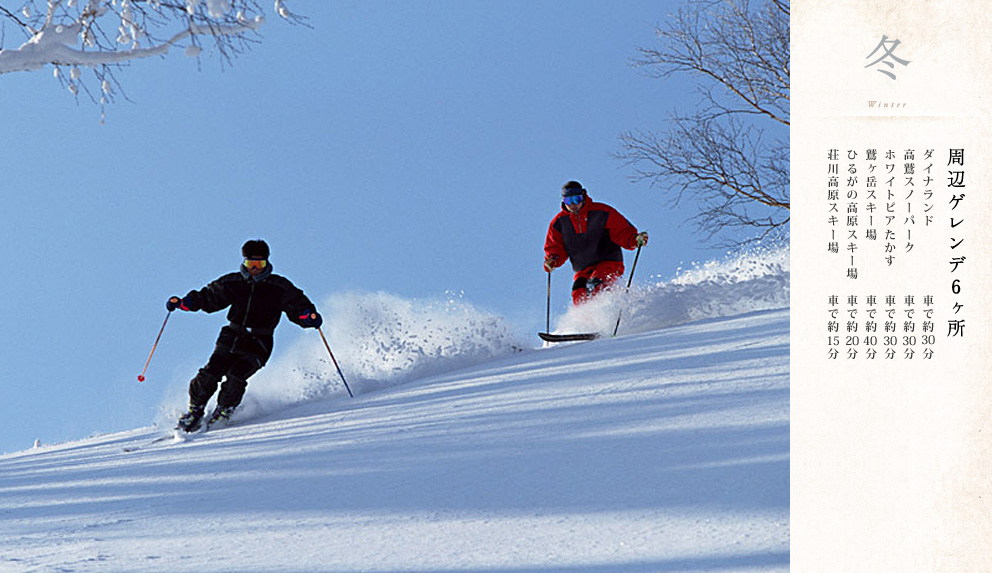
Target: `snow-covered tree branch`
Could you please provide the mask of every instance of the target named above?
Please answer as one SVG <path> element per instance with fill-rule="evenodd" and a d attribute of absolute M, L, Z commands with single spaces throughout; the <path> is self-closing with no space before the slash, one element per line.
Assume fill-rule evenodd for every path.
<path fill-rule="evenodd" d="M 74 96 L 83 90 L 103 105 L 122 92 L 113 70 L 136 60 L 165 54 L 174 47 L 182 47 L 188 57 L 200 56 L 205 43 L 214 48 L 223 65 L 228 64 L 258 40 L 255 33 L 265 21 L 264 12 L 258 2 L 250 0 L 27 0 L 14 9 L 9 2 L 0 1 L 0 74 L 23 71 L 35 71 L 54 65 L 54 75 Z M 294 23 L 304 23 L 303 19 L 289 11 L 282 0 L 275 0 L 274 11 L 281 17 Z M 80 69 L 93 71 L 99 90 L 90 91 Z M 23 35 L 22 41 L 10 39 L 15 34 Z"/>

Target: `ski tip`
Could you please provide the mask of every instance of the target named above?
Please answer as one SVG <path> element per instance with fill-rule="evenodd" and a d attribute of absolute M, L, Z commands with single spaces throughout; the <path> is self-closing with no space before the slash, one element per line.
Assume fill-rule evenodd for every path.
<path fill-rule="evenodd" d="M 180 435 L 184 433 L 177 429 L 172 429 L 170 433 L 165 434 L 155 438 L 143 444 L 138 444 L 125 447 L 122 449 L 126 453 L 130 453 L 139 451 L 145 448 L 159 444 L 172 443 L 179 443 L 186 440 Z"/>

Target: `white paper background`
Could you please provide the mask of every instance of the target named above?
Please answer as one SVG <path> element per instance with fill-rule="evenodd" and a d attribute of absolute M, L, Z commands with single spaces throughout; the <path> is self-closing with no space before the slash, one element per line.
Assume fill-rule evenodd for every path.
<path fill-rule="evenodd" d="M 800 1 L 792 4 L 792 411 L 792 570 L 800 572 L 992 571 L 992 481 L 990 475 L 992 416 L 988 302 L 992 263 L 988 249 L 992 179 L 989 166 L 992 53 L 990 6 L 981 1 L 846 1 Z M 827 253 L 827 149 L 860 149 L 858 163 L 863 165 L 863 149 L 916 149 L 918 165 L 924 148 L 934 148 L 935 229 L 918 236 L 917 247 L 890 267 L 861 240 L 858 280 L 846 279 L 849 256 Z M 831 295 L 935 295 L 937 345 L 933 359 L 845 359 L 827 360 L 827 299 Z M 947 169 L 948 149 L 964 148 L 966 181 L 965 200 L 952 215 L 964 224 L 951 230 Z M 865 65 L 883 35 L 901 42 L 893 53 L 911 64 L 894 68 L 895 80 Z M 947 320 L 966 318 L 964 338 L 947 338 Z M 964 255 L 967 262 L 951 276 L 949 258 Z M 868 100 L 904 104 L 897 108 L 869 108 Z M 962 294 L 951 294 L 951 280 L 961 278 Z M 966 241 L 952 253 L 951 237 Z M 950 308 L 956 302 L 965 305 L 957 317 Z"/>

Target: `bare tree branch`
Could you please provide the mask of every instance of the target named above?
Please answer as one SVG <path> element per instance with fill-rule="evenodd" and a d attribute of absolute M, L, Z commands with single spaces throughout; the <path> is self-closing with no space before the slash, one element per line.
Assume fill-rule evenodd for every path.
<path fill-rule="evenodd" d="M 789 223 L 789 153 L 787 129 L 790 121 L 789 38 L 789 0 L 765 0 L 761 7 L 753 8 L 748 0 L 695 0 L 674 15 L 664 28 L 656 29 L 661 47 L 641 50 L 633 64 L 654 77 L 667 78 L 680 73 L 697 78 L 700 103 L 692 113 L 673 113 L 663 134 L 635 130 L 620 135 L 621 152 L 616 155 L 634 169 L 633 180 L 645 180 L 666 193 L 673 207 L 690 198 L 698 208 L 698 214 L 691 219 L 709 240 L 732 229 L 751 228 L 762 236 Z"/>

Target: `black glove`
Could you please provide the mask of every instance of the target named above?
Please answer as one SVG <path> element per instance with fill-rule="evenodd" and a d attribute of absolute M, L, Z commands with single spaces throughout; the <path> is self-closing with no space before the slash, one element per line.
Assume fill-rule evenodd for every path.
<path fill-rule="evenodd" d="M 305 328 L 319 328 L 322 324 L 322 318 L 316 310 L 313 310 L 299 316 L 300 325 Z"/>
<path fill-rule="evenodd" d="M 166 305 L 167 310 L 171 312 L 177 309 L 177 308 L 185 311 L 189 311 L 190 309 L 185 298 L 180 298 L 177 296 L 173 296 L 168 299 Z"/>

